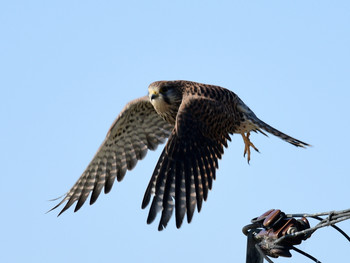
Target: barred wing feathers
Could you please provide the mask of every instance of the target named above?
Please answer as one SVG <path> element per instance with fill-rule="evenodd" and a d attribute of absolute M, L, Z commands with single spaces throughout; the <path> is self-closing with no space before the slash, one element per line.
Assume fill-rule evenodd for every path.
<path fill-rule="evenodd" d="M 196 206 L 199 212 L 201 209 L 203 200 L 207 199 L 208 193 L 216 176 L 216 169 L 218 169 L 218 159 L 221 159 L 224 152 L 224 146 L 227 147 L 227 140 L 230 140 L 228 129 L 219 123 L 217 118 L 221 118 L 223 114 L 227 114 L 222 103 L 210 99 L 198 97 L 184 97 L 178 113 L 175 126 L 161 155 L 145 193 L 142 208 L 145 208 L 152 200 L 147 223 L 151 223 L 155 218 L 158 212 L 162 212 L 158 229 L 161 230 L 166 227 L 175 207 L 176 225 L 178 229 L 181 225 L 185 214 L 187 214 L 187 221 L 191 222 Z M 219 126 L 212 127 L 216 122 Z"/>
<path fill-rule="evenodd" d="M 147 96 L 134 100 L 127 104 L 116 119 L 109 130 L 105 139 L 90 163 L 86 169 L 74 185 L 66 194 L 62 201 L 49 211 L 57 208 L 67 200 L 66 204 L 60 212 L 59 215 L 69 208 L 77 201 L 74 212 L 80 209 L 85 202 L 91 192 L 90 204 L 94 204 L 103 189 L 106 194 L 110 191 L 115 180 L 121 181 L 127 170 L 133 169 L 138 161 L 144 158 L 148 149 L 155 150 L 159 144 L 164 143 L 172 131 L 173 127 L 161 118 L 154 109 Z"/>

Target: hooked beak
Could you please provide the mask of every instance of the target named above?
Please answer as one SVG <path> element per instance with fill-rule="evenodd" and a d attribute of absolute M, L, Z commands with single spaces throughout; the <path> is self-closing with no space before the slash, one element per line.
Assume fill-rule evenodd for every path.
<path fill-rule="evenodd" d="M 158 96 L 159 98 L 159 94 L 154 92 L 155 93 L 150 94 L 150 99 L 151 101 L 157 98 Z"/>

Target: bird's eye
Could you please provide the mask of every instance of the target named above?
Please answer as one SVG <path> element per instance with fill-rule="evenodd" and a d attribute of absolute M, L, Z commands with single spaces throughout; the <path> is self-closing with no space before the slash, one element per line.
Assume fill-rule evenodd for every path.
<path fill-rule="evenodd" d="M 168 91 L 168 87 L 167 86 L 163 86 L 162 88 L 161 86 L 160 92 L 162 93 L 166 93 Z"/>

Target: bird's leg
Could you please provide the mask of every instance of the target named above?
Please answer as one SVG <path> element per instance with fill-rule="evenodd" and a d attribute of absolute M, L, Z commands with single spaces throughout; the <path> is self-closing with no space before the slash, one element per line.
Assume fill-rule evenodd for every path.
<path fill-rule="evenodd" d="M 244 154 L 244 158 L 246 154 L 248 154 L 247 161 L 248 159 L 248 164 L 250 160 L 250 147 L 254 147 L 252 148 L 258 152 L 259 152 L 259 151 L 250 140 L 249 138 L 250 136 L 250 132 L 245 133 L 241 133 L 241 135 L 245 144 Z"/>

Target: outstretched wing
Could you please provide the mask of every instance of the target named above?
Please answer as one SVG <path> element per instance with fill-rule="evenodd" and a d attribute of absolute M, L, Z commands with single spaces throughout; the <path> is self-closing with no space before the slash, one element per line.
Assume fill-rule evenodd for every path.
<path fill-rule="evenodd" d="M 146 190 L 142 206 L 144 208 L 148 205 L 153 195 L 153 198 L 148 217 L 147 223 L 151 223 L 155 218 L 158 212 L 162 211 L 162 214 L 159 225 L 158 230 L 165 228 L 175 208 L 177 229 L 181 226 L 184 216 L 187 211 L 187 221 L 191 222 L 196 205 L 199 213 L 201 209 L 202 201 L 207 199 L 208 192 L 212 187 L 212 183 L 215 178 L 216 169 L 218 168 L 218 159 L 220 159 L 224 151 L 224 146 L 227 147 L 227 140 L 230 140 L 228 127 L 223 122 L 229 119 L 228 109 L 223 104 L 211 99 L 191 96 L 185 96 L 180 106 L 176 121 L 175 128 L 172 132 L 166 145 L 160 157 L 149 184 Z"/>
<path fill-rule="evenodd" d="M 50 211 L 56 208 L 66 201 L 68 201 L 59 214 L 59 215 L 69 208 L 76 201 L 78 201 L 74 211 L 79 210 L 86 200 L 91 192 L 90 204 L 93 204 L 97 199 L 103 187 L 106 194 L 110 191 L 115 180 L 121 181 L 127 170 L 133 169 L 138 161 L 144 158 L 148 149 L 155 150 L 159 144 L 163 143 L 169 136 L 173 127 L 161 118 L 154 109 L 147 96 L 129 102 L 116 119 L 109 130 L 105 139 L 92 160 L 78 180 L 68 192 L 60 203 L 50 210 Z"/>

